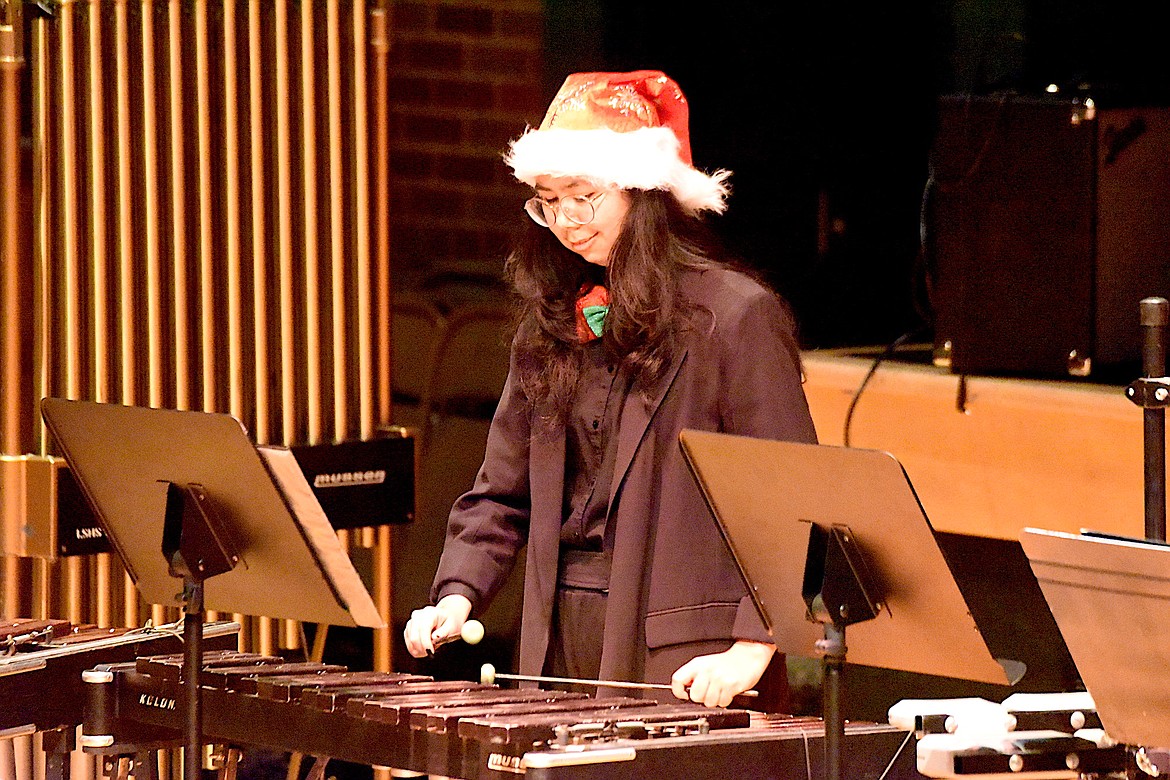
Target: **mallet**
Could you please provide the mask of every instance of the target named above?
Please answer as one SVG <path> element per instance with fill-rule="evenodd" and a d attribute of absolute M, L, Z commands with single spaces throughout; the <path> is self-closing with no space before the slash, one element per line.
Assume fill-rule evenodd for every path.
<path fill-rule="evenodd" d="M 481 622 L 475 619 L 471 619 L 464 622 L 460 632 L 460 636 L 466 644 L 474 645 L 479 643 L 483 638 L 485 634 L 485 629 Z"/>
<path fill-rule="evenodd" d="M 497 673 L 494 666 L 488 662 L 481 666 L 480 682 L 489 685 L 494 684 L 496 679 L 557 684 L 567 684 L 644 690 L 648 689 L 672 691 L 671 685 L 621 681 L 612 681 L 527 675 L 520 675 L 505 673 Z M 741 692 L 740 696 L 758 696 L 758 692 L 754 690 Z"/>

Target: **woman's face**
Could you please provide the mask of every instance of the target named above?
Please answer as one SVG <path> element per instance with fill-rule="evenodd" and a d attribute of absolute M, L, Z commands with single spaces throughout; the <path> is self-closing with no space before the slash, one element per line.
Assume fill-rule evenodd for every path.
<path fill-rule="evenodd" d="M 544 202 L 544 212 L 556 218 L 549 222 L 549 228 L 563 245 L 589 262 L 601 266 L 608 266 L 611 250 L 621 230 L 629 205 L 628 196 L 623 190 L 601 188 L 588 180 L 575 177 L 553 177 L 545 175 L 537 178 L 535 188 L 537 197 Z M 584 224 L 578 224 L 573 220 L 581 221 L 587 218 L 592 208 L 593 218 Z M 571 198 L 577 199 L 566 207 L 561 202 Z M 588 200 L 588 204 L 583 203 L 582 197 Z M 563 213 L 567 207 L 569 214 Z"/>

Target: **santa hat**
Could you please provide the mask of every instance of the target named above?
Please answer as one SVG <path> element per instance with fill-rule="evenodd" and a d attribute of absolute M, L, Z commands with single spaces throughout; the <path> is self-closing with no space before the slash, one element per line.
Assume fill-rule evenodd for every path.
<path fill-rule="evenodd" d="M 505 160 L 519 180 L 534 186 L 537 176 L 577 176 L 622 189 L 662 189 L 670 191 L 685 208 L 693 213 L 703 210 L 724 211 L 729 171 L 719 170 L 710 175 L 693 167 L 689 139 L 687 102 L 678 84 L 659 71 L 637 71 L 626 73 L 577 73 L 568 77 L 553 100 L 539 128 L 528 130 L 511 144 Z"/>

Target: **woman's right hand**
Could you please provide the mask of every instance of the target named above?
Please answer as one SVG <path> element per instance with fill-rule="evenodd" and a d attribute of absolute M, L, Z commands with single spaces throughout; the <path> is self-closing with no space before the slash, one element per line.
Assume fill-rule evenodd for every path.
<path fill-rule="evenodd" d="M 452 594 L 441 598 L 436 605 L 414 610 L 404 630 L 404 638 L 408 652 L 414 657 L 421 658 L 435 651 L 438 646 L 458 638 L 471 610 L 472 604 L 464 595 Z"/>

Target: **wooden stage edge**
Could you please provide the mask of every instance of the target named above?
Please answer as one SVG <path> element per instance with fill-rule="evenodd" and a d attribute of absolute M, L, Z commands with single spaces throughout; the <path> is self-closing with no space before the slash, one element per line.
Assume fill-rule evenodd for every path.
<path fill-rule="evenodd" d="M 935 530 L 1016 540 L 1024 526 L 1071 532 L 1089 529 L 1140 537 L 1144 535 L 1143 410 L 1125 397 L 1121 386 L 1085 382 L 966 376 L 965 399 L 960 399 L 961 376 L 929 364 L 882 361 L 855 407 L 850 427 L 850 446 L 888 451 L 902 463 Z M 809 351 L 804 353 L 805 390 L 821 444 L 842 445 L 848 407 L 875 359 L 854 353 Z"/>

